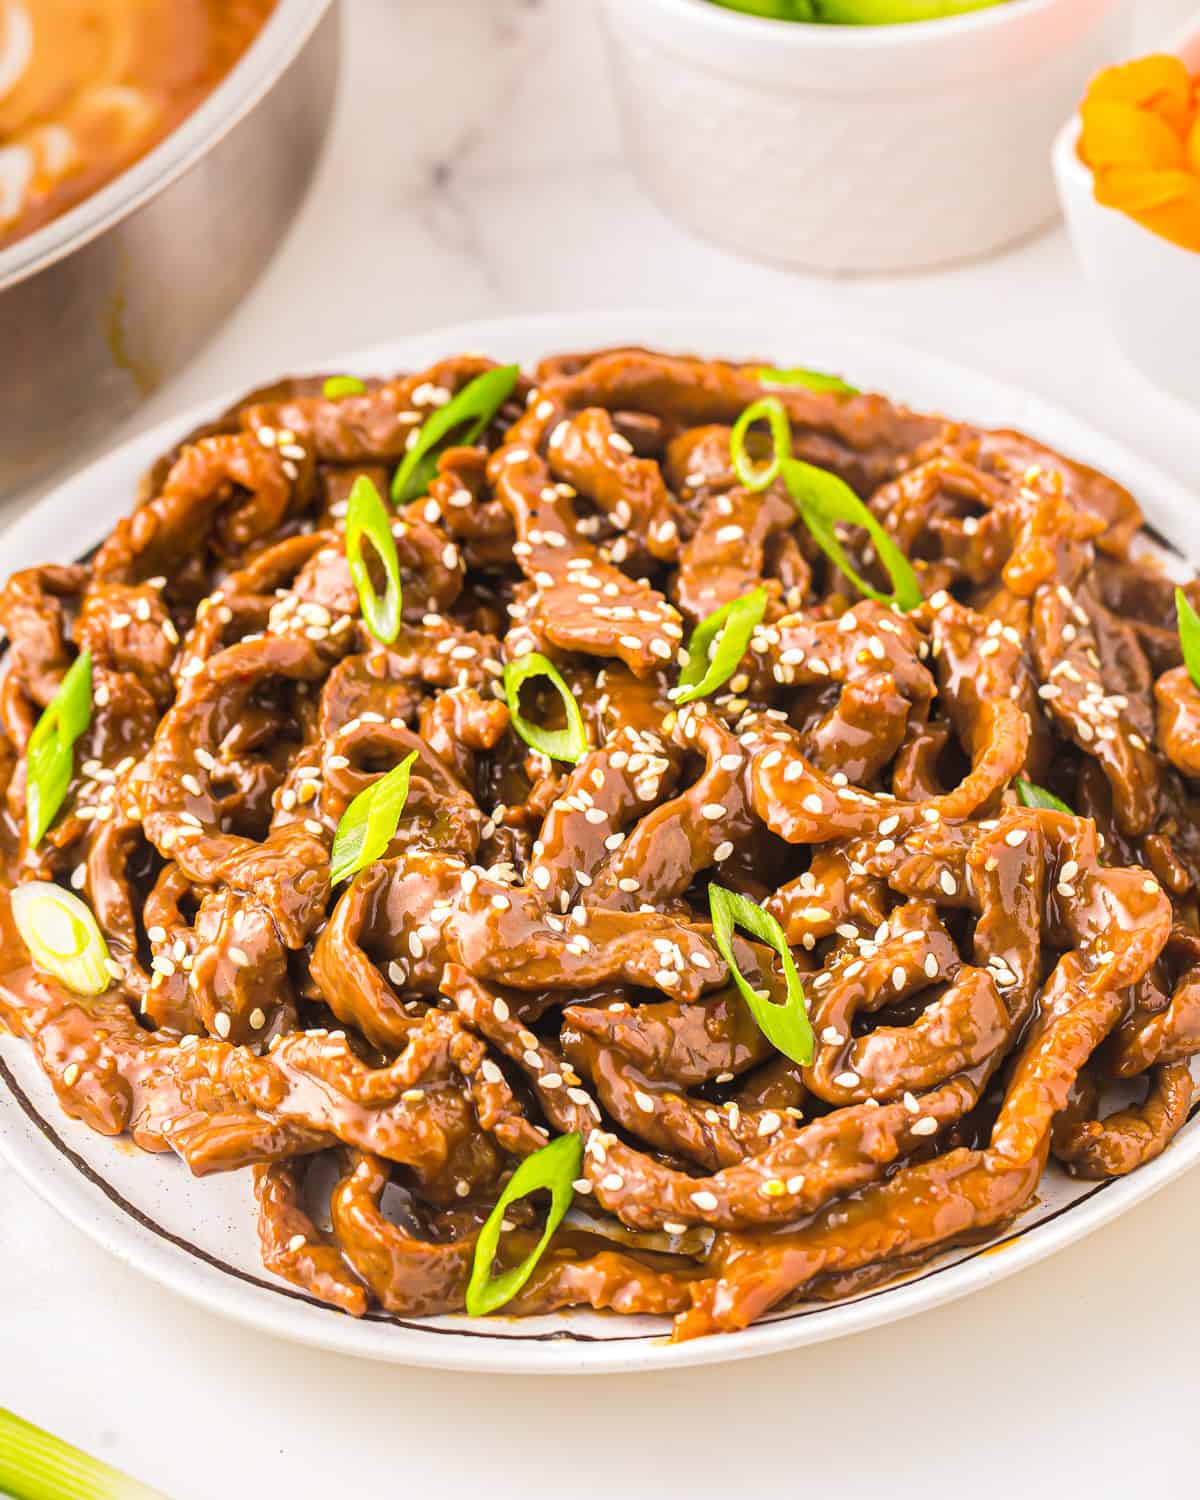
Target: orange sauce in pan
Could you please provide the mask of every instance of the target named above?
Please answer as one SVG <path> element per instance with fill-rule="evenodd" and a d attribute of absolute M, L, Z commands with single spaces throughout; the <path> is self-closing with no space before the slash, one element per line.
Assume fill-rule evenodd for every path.
<path fill-rule="evenodd" d="M 0 0 L 0 249 L 45 224 L 99 188 L 147 152 L 184 119 L 229 72 L 261 28 L 277 0 Z"/>

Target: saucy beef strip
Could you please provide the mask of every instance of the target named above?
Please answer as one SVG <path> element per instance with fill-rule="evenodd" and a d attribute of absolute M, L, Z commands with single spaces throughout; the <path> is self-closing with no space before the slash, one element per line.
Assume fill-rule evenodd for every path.
<path fill-rule="evenodd" d="M 752 361 L 719 361 L 626 348 L 556 355 L 514 380 L 479 430 L 451 429 L 411 500 L 389 515 L 403 595 L 394 633 L 374 635 L 345 555 L 350 492 L 365 477 L 385 497 L 427 419 L 499 365 L 474 354 L 328 391 L 315 376 L 262 388 L 164 455 L 93 559 L 24 569 L 0 593 L 8 656 L 0 699 L 0 1021 L 30 1043 L 66 1114 L 204 1173 L 253 1168 L 263 1264 L 332 1308 L 412 1317 L 462 1311 L 482 1231 L 512 1173 L 556 1137 L 578 1133 L 583 1151 L 572 1209 L 508 1309 L 522 1316 L 573 1306 L 675 1318 L 676 1339 L 739 1328 L 789 1301 L 850 1295 L 1001 1230 L 1033 1202 L 1049 1160 L 1084 1178 L 1127 1174 L 1169 1147 L 1192 1106 L 1191 1057 L 1200 1051 L 1200 693 L 1182 662 L 1171 582 L 1144 546 L 1137 502 L 1111 480 L 1026 438 L 911 412 L 877 395 L 810 388 Z M 729 443 L 740 412 L 768 393 L 783 405 L 795 455 L 849 483 L 910 561 L 923 600 L 911 611 L 861 594 L 826 556 L 779 478 L 758 492 L 738 482 Z M 108 946 L 106 991 L 82 996 L 31 961 L 12 913 L 11 891 L 29 881 L 54 881 L 86 899 Z M 81 651 L 92 659 L 92 706 L 57 818 L 34 850 L 25 827 L 30 735 Z M 760 587 L 766 598 L 742 654 L 711 693 L 677 701 L 688 631 Z M 348 807 L 409 759 L 408 797 L 376 859 L 335 882 L 330 853 Z M 564 712 L 544 682 L 511 705 L 504 668 L 534 650 L 558 670 L 587 737 L 575 762 L 551 760 L 519 715 L 556 730 Z M 790 1000 L 775 931 L 793 958 L 815 1041 L 807 1062 L 774 1046 L 736 980 L 778 1008 Z M 512 1269 L 539 1244 L 538 1202 L 519 1199 L 505 1209 L 495 1264 Z M 771 922 L 718 942 L 708 904 L 713 885 L 759 904 Z M 848 525 L 838 538 L 860 575 L 888 588 L 878 550 Z M 1057 795 L 1027 806 L 1030 781 Z"/>

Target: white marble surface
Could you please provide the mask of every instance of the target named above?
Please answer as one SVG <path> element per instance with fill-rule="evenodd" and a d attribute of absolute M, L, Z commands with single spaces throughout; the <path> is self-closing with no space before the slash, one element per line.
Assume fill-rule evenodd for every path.
<path fill-rule="evenodd" d="M 1200 1333 L 1200 1291 L 1194 1269 L 1200 1214 L 1196 1181 L 1187 1178 L 1094 1238 L 972 1300 L 850 1340 L 756 1363 L 663 1376 L 556 1382 L 472 1377 L 369 1366 L 252 1337 L 137 1279 L 60 1222 L 10 1173 L 0 1167 L 0 1400 L 156 1484 L 175 1500 L 240 1500 L 256 1493 L 357 1500 L 442 1489 L 516 1497 L 569 1487 L 576 1500 L 667 1491 L 708 1500 L 736 1488 L 860 1497 L 1118 1496 L 1146 1484 L 1171 1497 L 1193 1492 L 1197 1460 L 1192 1342 Z M 642 196 L 624 166 L 590 7 L 585 0 L 346 0 L 346 64 L 339 118 L 315 191 L 265 280 L 189 372 L 155 397 L 128 431 L 291 365 L 435 323 L 509 312 L 615 306 L 779 306 L 906 340 L 1028 386 L 1117 434 L 1187 480 L 1200 479 L 1200 424 L 1122 365 L 1082 291 L 1062 230 L 1053 230 L 993 261 L 913 278 L 827 280 L 742 264 L 675 231 Z M 1163 35 L 1194 6 L 1180 0 L 1140 0 L 1145 41 Z"/>

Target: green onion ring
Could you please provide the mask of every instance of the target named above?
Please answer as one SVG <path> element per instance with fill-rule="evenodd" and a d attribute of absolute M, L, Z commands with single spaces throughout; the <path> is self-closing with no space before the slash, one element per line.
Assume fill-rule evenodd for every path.
<path fill-rule="evenodd" d="M 524 1287 L 569 1208 L 574 1196 L 574 1182 L 579 1178 L 583 1155 L 582 1136 L 577 1132 L 558 1137 L 520 1163 L 479 1233 L 466 1295 L 466 1311 L 472 1316 L 483 1316 L 506 1304 Z M 492 1268 L 500 1237 L 505 1210 L 514 1202 L 538 1190 L 548 1190 L 551 1195 L 551 1206 L 541 1238 L 532 1253 L 518 1265 L 493 1276 Z"/>
<path fill-rule="evenodd" d="M 759 1028 L 776 1049 L 793 1061 L 803 1066 L 811 1065 L 815 1052 L 815 1039 L 800 978 L 784 933 L 778 922 L 759 905 L 734 892 L 715 884 L 709 884 L 709 898 L 714 940 L 728 967 L 731 975 Z M 781 1004 L 772 1003 L 767 992 L 754 989 L 737 968 L 731 939 L 736 924 L 771 947 L 781 960 L 787 987 L 786 1000 Z"/>
<path fill-rule="evenodd" d="M 1187 598 L 1182 588 L 1176 587 L 1175 598 L 1179 637 L 1183 658 L 1193 685 L 1200 689 L 1200 616 Z"/>
<path fill-rule="evenodd" d="M 398 635 L 402 617 L 402 588 L 398 556 L 391 528 L 391 518 L 373 483 L 361 474 L 355 481 L 349 497 L 346 518 L 345 549 L 349 569 L 357 591 L 362 616 L 373 635 L 384 644 L 391 644 Z M 363 537 L 370 542 L 384 570 L 387 586 L 382 598 L 377 594 L 362 552 Z"/>
<path fill-rule="evenodd" d="M 108 969 L 109 951 L 92 911 L 80 897 L 58 885 L 46 882 L 29 882 L 15 887 L 9 897 L 13 920 L 37 967 L 53 975 L 75 994 L 89 996 L 102 994 L 111 987 L 112 979 Z"/>
<path fill-rule="evenodd" d="M 752 491 L 760 491 L 768 487 L 779 474 L 781 464 L 790 455 L 791 447 L 790 425 L 783 404 L 775 397 L 764 397 L 754 402 L 741 413 L 731 432 L 730 449 L 734 471 L 742 487 Z M 757 420 L 767 420 L 773 445 L 773 459 L 763 467 L 755 465 L 747 451 L 746 440 L 750 426 Z"/>
<path fill-rule="evenodd" d="M 755 628 L 762 620 L 768 600 L 767 590 L 759 587 L 742 597 L 728 602 L 712 612 L 697 625 L 687 646 L 687 660 L 680 673 L 678 686 L 671 691 L 674 701 L 681 705 L 708 696 L 731 677 L 744 656 Z"/>
<path fill-rule="evenodd" d="M 1044 788 L 1023 778 L 1014 779 L 1013 786 L 1020 803 L 1027 808 L 1052 810 L 1070 815 L 1075 816 L 1073 809 L 1055 795 Z"/>
<path fill-rule="evenodd" d="M 77 658 L 63 678 L 54 697 L 40 717 L 27 745 L 26 823 L 29 848 L 36 848 L 60 809 L 65 798 L 74 769 L 73 747 L 90 723 L 92 711 L 92 659 L 90 651 L 84 650 Z"/>
<path fill-rule="evenodd" d="M 353 799 L 346 809 L 337 827 L 331 853 L 331 884 L 335 886 L 383 856 L 394 835 L 408 796 L 411 769 L 417 757 L 417 751 L 413 752 Z"/>
<path fill-rule="evenodd" d="M 458 441 L 458 445 L 469 446 L 475 444 L 514 389 L 520 373 L 519 365 L 513 364 L 491 369 L 467 384 L 447 403 L 435 411 L 423 424 L 413 445 L 396 471 L 392 488 L 392 499 L 395 504 L 405 504 L 425 494 L 437 471 L 437 451 L 458 428 L 469 425 Z"/>
<path fill-rule="evenodd" d="M 328 399 L 337 399 L 348 396 L 365 394 L 367 389 L 365 383 L 357 377 L 345 375 L 328 377 L 325 381 L 322 388 L 323 396 Z"/>
<path fill-rule="evenodd" d="M 589 747 L 586 730 L 578 703 L 556 667 L 542 654 L 533 652 L 505 665 L 503 677 L 503 685 L 513 727 L 524 742 L 534 750 L 555 759 L 575 764 L 588 752 Z M 557 692 L 563 704 L 568 727 L 561 730 L 548 730 L 525 719 L 520 710 L 520 690 L 527 681 L 541 677 L 547 679 Z"/>
<path fill-rule="evenodd" d="M 861 394 L 860 390 L 838 376 L 815 370 L 798 367 L 788 369 L 765 367 L 757 371 L 758 378 L 766 386 L 798 386 L 813 391 L 851 396 Z"/>

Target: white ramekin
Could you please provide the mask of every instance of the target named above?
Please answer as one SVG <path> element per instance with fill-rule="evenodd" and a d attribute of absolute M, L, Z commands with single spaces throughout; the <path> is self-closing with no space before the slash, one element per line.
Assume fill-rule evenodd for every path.
<path fill-rule="evenodd" d="M 1022 0 L 947 20 L 886 27 L 821 26 L 756 18 L 700 0 L 599 0 L 607 24 L 616 88 L 629 152 L 643 184 L 666 212 L 692 231 L 750 257 L 832 271 L 903 270 L 985 253 L 1038 227 L 1055 214 L 1054 188 L 1047 160 L 1055 132 L 1094 72 L 1128 49 L 1134 0 Z"/>
<path fill-rule="evenodd" d="M 1199 406 L 1200 402 L 1200 254 L 1178 246 L 1147 229 L 1121 211 L 1097 203 L 1092 173 L 1077 154 L 1081 123 L 1077 112 L 1061 130 L 1054 146 L 1054 171 L 1070 234 L 1085 275 L 1120 346 L 1131 361 L 1157 385 Z M 1180 55 L 1193 71 L 1200 71 L 1200 13 L 1165 49 Z"/>

